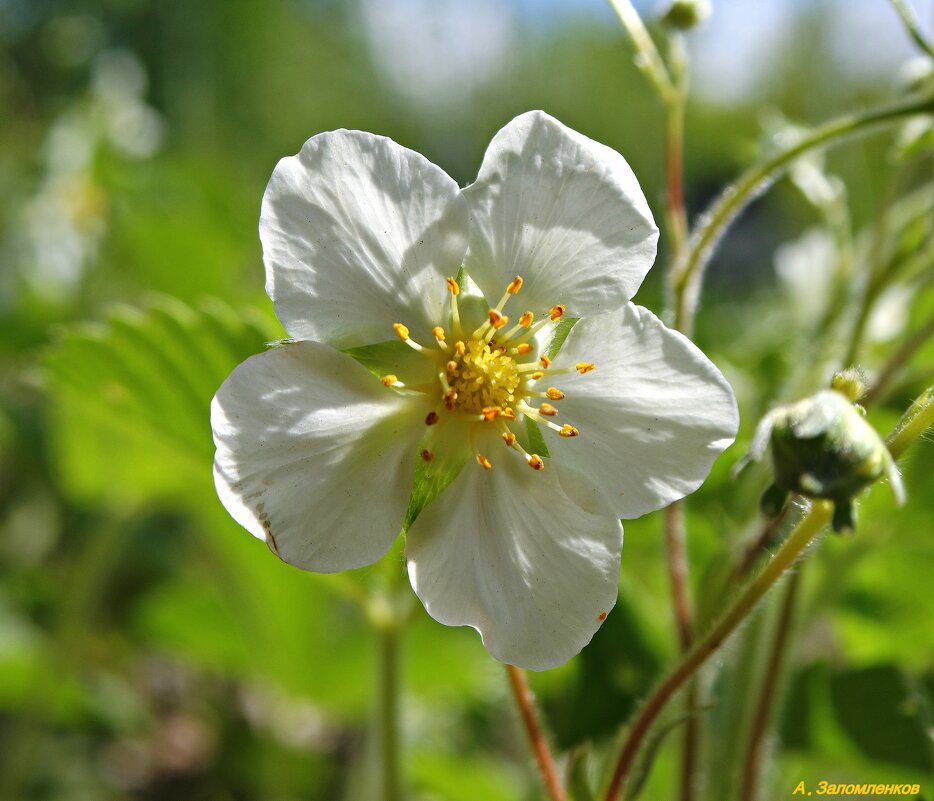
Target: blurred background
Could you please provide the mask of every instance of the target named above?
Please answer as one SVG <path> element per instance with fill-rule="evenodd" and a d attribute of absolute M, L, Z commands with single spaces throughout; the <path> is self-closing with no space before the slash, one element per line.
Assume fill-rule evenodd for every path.
<path fill-rule="evenodd" d="M 200 801 L 368 798 L 374 675 L 373 636 L 340 577 L 304 574 L 279 562 L 228 517 L 213 494 L 208 406 L 214 390 L 238 362 L 283 334 L 266 299 L 257 225 L 260 199 L 274 164 L 317 132 L 345 126 L 383 134 L 426 155 L 464 185 L 473 179 L 491 134 L 518 113 L 537 107 L 627 156 L 658 218 L 663 219 L 663 109 L 632 61 L 632 49 L 608 6 L 593 0 L 0 0 L 0 797 L 11 799 L 172 799 Z M 722 243 L 706 284 L 697 339 L 737 389 L 743 417 L 741 436 L 688 507 L 692 577 L 702 621 L 723 605 L 723 570 L 760 527 L 755 510 L 767 471 L 732 482 L 728 474 L 762 413 L 776 402 L 814 392 L 843 361 L 859 360 L 873 375 L 934 311 L 931 252 L 934 179 L 930 125 L 921 120 L 803 162 L 745 215 Z M 904 466 L 910 502 L 897 511 L 884 490 L 869 494 L 855 537 L 829 537 L 807 567 L 778 708 L 766 787 L 787 798 L 799 781 L 921 782 L 931 798 L 934 665 L 933 448 L 927 440 Z M 686 198 L 692 220 L 741 169 L 795 135 L 797 128 L 900 96 L 929 70 L 886 0 L 714 0 L 714 16 L 688 38 L 693 90 L 687 113 Z M 412 800 L 502 801 L 542 797 L 499 665 L 490 661 L 473 631 L 440 627 L 419 610 L 403 645 L 405 776 Z M 659 514 L 627 524 L 619 604 L 590 647 L 564 668 L 532 677 L 560 754 L 589 741 L 604 748 L 676 653 Z M 706 676 L 709 711 L 704 798 L 735 798 L 735 748 L 754 696 L 753 672 L 775 615 L 768 604 Z M 931 379 L 934 347 L 917 348 L 880 397 L 869 419 L 883 431 Z M 678 754 L 671 737 L 650 777 L 647 798 L 672 797 Z M 664 250 L 637 301 L 661 313 Z M 930 36 L 934 1 L 912 0 Z M 857 308 L 858 343 L 843 335 L 850 307 Z M 641 4 L 650 27 L 658 8 Z"/>

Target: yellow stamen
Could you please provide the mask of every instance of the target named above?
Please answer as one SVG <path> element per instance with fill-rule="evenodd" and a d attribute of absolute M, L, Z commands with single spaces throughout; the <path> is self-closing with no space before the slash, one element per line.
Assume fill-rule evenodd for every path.
<path fill-rule="evenodd" d="M 539 363 L 541 364 L 542 368 L 547 369 L 551 366 L 551 360 L 546 356 L 542 355 L 539 359 Z"/>
<path fill-rule="evenodd" d="M 509 318 L 495 309 L 489 309 L 488 316 L 489 324 L 496 330 L 502 329 L 508 322 Z"/>
<path fill-rule="evenodd" d="M 420 456 L 424 461 L 429 462 L 434 458 L 433 454 L 428 450 L 421 450 Z"/>
<path fill-rule="evenodd" d="M 540 471 L 544 469 L 544 463 L 540 456 L 536 454 L 532 454 L 528 456 L 527 461 L 528 465 L 533 469 L 537 471 Z"/>
<path fill-rule="evenodd" d="M 458 282 L 452 277 L 447 277 L 446 282 L 448 291 L 455 297 L 460 294 L 460 288 Z"/>
<path fill-rule="evenodd" d="M 579 430 L 576 428 L 568 424 L 564 424 L 558 433 L 563 437 L 575 437 L 579 436 Z"/>
<path fill-rule="evenodd" d="M 477 454 L 476 459 L 477 463 L 486 470 L 492 470 L 492 464 L 489 459 L 481 454 Z"/>
<path fill-rule="evenodd" d="M 530 378 L 532 381 L 536 381 L 540 379 L 544 376 L 544 373 L 540 371 L 536 371 L 536 372 L 531 373 Z"/>
<path fill-rule="evenodd" d="M 512 421 L 516 419 L 516 414 L 514 410 L 510 407 L 506 407 L 502 412 L 502 416 L 504 419 Z"/>
<path fill-rule="evenodd" d="M 439 343 L 444 343 L 446 336 L 444 329 L 440 326 L 436 326 L 436 327 L 432 329 L 432 334 Z"/>
<path fill-rule="evenodd" d="M 575 369 L 582 375 L 587 373 L 595 369 L 596 365 L 593 363 L 575 363 Z"/>
<path fill-rule="evenodd" d="M 511 447 L 515 444 L 516 438 L 515 434 L 510 431 L 506 431 L 502 433 L 502 438 L 505 444 Z"/>
<path fill-rule="evenodd" d="M 395 323 L 393 326 L 394 331 L 402 341 L 408 341 L 410 332 L 406 326 L 400 323 Z"/>
<path fill-rule="evenodd" d="M 506 291 L 510 294 L 514 295 L 519 292 L 523 284 L 523 278 L 520 276 L 516 276 L 513 280 L 507 287 Z"/>
<path fill-rule="evenodd" d="M 467 350 L 466 345 L 463 341 L 457 341 L 455 344 L 455 350 L 459 356 L 464 356 Z"/>
<path fill-rule="evenodd" d="M 549 387 L 546 391 L 546 395 L 549 399 L 557 401 L 561 400 L 565 398 L 565 393 L 554 387 Z"/>
<path fill-rule="evenodd" d="M 524 328 L 528 328 L 532 325 L 534 318 L 534 313 L 531 311 L 526 311 L 520 316 L 519 321 L 519 325 Z"/>
<path fill-rule="evenodd" d="M 424 422 L 426 426 L 431 426 L 437 424 L 439 421 L 439 414 L 435 411 L 431 411 L 426 417 Z"/>
<path fill-rule="evenodd" d="M 551 417 L 556 416 L 558 412 L 557 408 L 547 403 L 542 403 L 538 409 L 538 412 L 543 415 Z"/>
<path fill-rule="evenodd" d="M 389 387 L 398 381 L 397 376 L 392 374 L 387 374 L 380 379 L 381 384 L 385 387 Z"/>
<path fill-rule="evenodd" d="M 565 314 L 566 308 L 563 304 L 557 304 L 550 309 L 549 316 L 552 321 L 556 321 L 562 317 Z"/>
<path fill-rule="evenodd" d="M 503 411 L 501 407 L 497 406 L 483 408 L 481 413 L 484 421 L 491 422 L 497 418 Z"/>
<path fill-rule="evenodd" d="M 525 355 L 529 353 L 533 350 L 533 346 L 529 343 L 522 343 L 509 351 L 518 355 Z"/>

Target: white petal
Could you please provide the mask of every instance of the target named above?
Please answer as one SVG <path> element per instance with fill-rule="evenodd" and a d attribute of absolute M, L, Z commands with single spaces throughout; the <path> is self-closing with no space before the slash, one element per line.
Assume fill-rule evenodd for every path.
<path fill-rule="evenodd" d="M 429 160 L 389 139 L 360 132 L 344 130 L 320 134 L 307 141 L 298 155 L 282 159 L 274 170 L 263 199 L 260 226 L 268 288 L 278 316 L 291 338 L 326 341 L 338 348 L 364 345 L 393 338 L 392 323 L 401 322 L 422 338 L 430 341 L 429 330 L 440 322 L 447 295 L 443 278 L 457 273 L 466 249 L 467 212 L 456 183 Z"/>
<path fill-rule="evenodd" d="M 532 471 L 518 455 L 499 444 L 489 446 L 494 469 L 487 471 L 469 462 L 452 485 L 421 513 L 408 534 L 406 550 L 411 584 L 431 616 L 445 625 L 469 625 L 478 630 L 490 655 L 499 661 L 542 671 L 563 664 L 586 645 L 616 602 L 622 531 L 619 521 L 582 512 L 562 491 L 553 473 Z"/>
<path fill-rule="evenodd" d="M 465 267 L 489 299 L 499 299 L 507 283 L 517 274 L 526 280 L 520 296 L 521 305 L 539 313 L 560 302 L 566 305 L 569 316 L 578 317 L 619 308 L 634 295 L 655 258 L 658 231 L 635 175 L 621 154 L 566 127 L 543 112 L 535 111 L 520 115 L 497 133 L 487 150 L 476 182 L 463 191 L 470 209 L 470 244 Z"/>
<path fill-rule="evenodd" d="M 565 392 L 556 421 L 570 424 L 581 430 L 578 437 L 567 439 L 549 435 L 550 463 L 554 464 L 566 490 L 585 508 L 602 510 L 623 518 L 635 518 L 665 506 L 695 491 L 704 481 L 716 457 L 733 442 L 738 426 L 738 415 L 734 393 L 722 374 L 690 340 L 665 326 L 647 309 L 629 304 L 621 310 L 582 320 L 575 325 L 554 362 L 554 368 L 571 366 L 582 361 L 596 363 L 595 371 L 553 377 L 553 385 Z"/>
<path fill-rule="evenodd" d="M 221 387 L 212 402 L 212 424 L 217 451 L 214 466 L 215 482 L 220 499 L 234 519 L 269 546 L 281 559 L 304 569 L 327 573 L 373 563 L 388 550 L 401 528 L 412 484 L 417 442 L 423 431 L 424 408 L 418 398 L 400 396 L 347 356 L 319 343 L 299 342 L 253 356 L 238 367 Z"/>

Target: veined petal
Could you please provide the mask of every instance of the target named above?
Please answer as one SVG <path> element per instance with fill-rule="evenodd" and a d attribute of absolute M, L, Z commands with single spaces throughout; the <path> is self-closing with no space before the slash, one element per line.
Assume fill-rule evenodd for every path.
<path fill-rule="evenodd" d="M 490 442 L 491 471 L 469 463 L 443 494 L 425 509 L 409 531 L 406 550 L 410 582 L 430 615 L 445 625 L 470 625 L 479 631 L 486 649 L 494 659 L 537 671 L 557 667 L 578 653 L 589 641 L 616 602 L 622 531 L 617 519 L 592 515 L 581 510 L 564 494 L 553 473 L 532 471 L 516 454 Z"/>
<path fill-rule="evenodd" d="M 704 481 L 716 457 L 733 442 L 739 424 L 735 395 L 723 375 L 688 338 L 665 327 L 650 311 L 630 303 L 621 310 L 581 320 L 573 328 L 554 362 L 555 368 L 595 362 L 597 368 L 582 375 L 575 372 L 554 378 L 554 385 L 567 396 L 558 404 L 561 420 L 580 430 L 578 437 L 549 440 L 552 461 L 565 489 L 586 509 L 600 509 L 623 518 L 635 518 L 665 506 L 695 491 Z"/>
<path fill-rule="evenodd" d="M 418 397 L 405 397 L 383 387 L 375 377 L 349 357 L 319 343 L 298 342 L 250 357 L 231 374 L 213 399 L 211 417 L 217 451 L 213 470 L 219 497 L 231 516 L 284 560 L 308 571 L 331 572 L 370 564 L 384 555 L 400 531 L 412 485 L 417 442 L 423 431 L 424 405 Z"/>
<path fill-rule="evenodd" d="M 463 191 L 470 210 L 470 241 L 465 267 L 489 299 L 499 298 L 505 285 L 516 275 L 523 276 L 522 305 L 539 313 L 560 302 L 566 305 L 569 316 L 580 317 L 622 307 L 634 295 L 655 258 L 658 230 L 635 175 L 621 154 L 570 129 L 541 111 L 531 111 L 514 119 L 496 134 L 487 150 L 476 182 Z"/>
<path fill-rule="evenodd" d="M 311 137 L 296 156 L 282 159 L 275 168 L 263 198 L 260 227 L 267 277 L 266 288 L 279 318 L 291 338 L 324 341 L 341 349 L 391 339 L 393 323 L 404 322 L 416 335 L 430 341 L 429 330 L 439 322 L 447 296 L 443 277 L 457 273 L 466 249 L 467 213 L 456 182 L 424 157 L 384 137 L 356 131 L 339 130 Z"/>

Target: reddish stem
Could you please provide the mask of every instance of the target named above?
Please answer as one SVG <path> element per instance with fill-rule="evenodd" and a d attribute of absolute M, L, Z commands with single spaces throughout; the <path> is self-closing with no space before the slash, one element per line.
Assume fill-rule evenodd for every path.
<path fill-rule="evenodd" d="M 565 801 L 566 795 L 540 725 L 534 704 L 534 699 L 523 670 L 512 665 L 506 665 L 512 691 L 543 779 L 544 784 L 552 801 Z"/>

